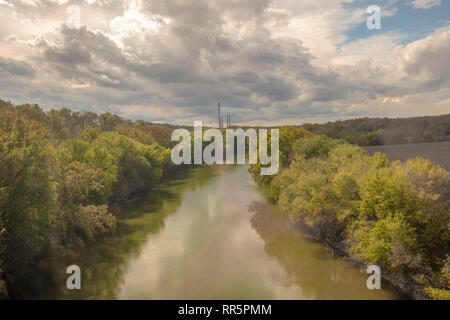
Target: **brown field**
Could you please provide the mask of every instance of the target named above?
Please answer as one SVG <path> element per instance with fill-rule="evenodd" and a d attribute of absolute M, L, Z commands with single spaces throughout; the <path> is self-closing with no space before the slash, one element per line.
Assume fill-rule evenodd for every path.
<path fill-rule="evenodd" d="M 394 145 L 372 146 L 367 147 L 363 147 L 371 156 L 376 152 L 381 152 L 386 154 L 390 160 L 399 160 L 403 161 L 411 158 L 420 157 L 428 159 L 435 163 L 443 166 L 446 170 L 450 170 L 450 141 L 444 142 L 420 143 Z"/>

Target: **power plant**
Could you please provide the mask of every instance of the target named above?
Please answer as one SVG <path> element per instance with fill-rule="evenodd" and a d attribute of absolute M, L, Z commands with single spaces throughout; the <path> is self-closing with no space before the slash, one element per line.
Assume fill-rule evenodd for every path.
<path fill-rule="evenodd" d="M 218 102 L 218 125 L 219 129 L 223 129 L 224 128 L 223 123 L 223 119 L 221 115 L 221 109 L 220 102 Z M 231 127 L 231 114 L 227 114 L 226 123 L 227 128 Z"/>

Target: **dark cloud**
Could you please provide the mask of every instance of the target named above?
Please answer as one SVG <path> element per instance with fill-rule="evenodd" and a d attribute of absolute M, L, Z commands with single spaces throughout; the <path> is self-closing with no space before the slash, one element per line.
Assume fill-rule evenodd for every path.
<path fill-rule="evenodd" d="M 33 77 L 35 76 L 35 72 L 32 66 L 26 62 L 17 60 L 4 58 L 0 57 L 0 73 L 4 77 L 11 77 L 9 76 L 16 77 Z"/>

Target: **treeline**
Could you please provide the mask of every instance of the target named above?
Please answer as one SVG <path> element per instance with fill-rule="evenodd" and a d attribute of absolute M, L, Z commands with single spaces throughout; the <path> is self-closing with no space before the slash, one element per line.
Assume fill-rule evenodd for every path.
<path fill-rule="evenodd" d="M 387 118 L 364 118 L 332 122 L 328 122 L 324 124 L 315 124 L 305 123 L 302 127 L 313 133 L 318 134 L 325 135 L 334 139 L 339 139 L 362 146 L 378 145 L 412 143 L 446 141 L 450 141 L 450 115 L 444 115 L 440 116 L 433 116 L 391 119 Z"/>
<path fill-rule="evenodd" d="M 384 154 L 378 153 L 371 157 L 359 147 L 323 136 L 318 136 L 300 128 L 286 127 L 280 129 L 280 172 L 274 176 L 260 176 L 260 164 L 251 166 L 249 170 L 258 183 L 293 222 L 319 236 L 328 243 L 346 253 L 361 264 L 375 264 L 381 267 L 383 275 L 403 291 L 416 298 L 450 299 L 450 173 L 440 166 L 419 158 L 403 162 L 389 162 Z"/>
<path fill-rule="evenodd" d="M 143 121 L 130 122 L 110 113 L 97 114 L 90 112 L 73 112 L 68 109 L 52 110 L 46 113 L 37 105 L 16 105 L 0 100 L 0 275 L 6 281 L 10 295 L 14 295 L 14 279 L 26 277 L 37 264 L 50 254 L 91 242 L 114 230 L 117 219 L 110 209 L 110 203 L 124 200 L 147 191 L 167 173 L 175 168 L 170 159 L 171 129 L 163 126 L 151 125 Z"/>

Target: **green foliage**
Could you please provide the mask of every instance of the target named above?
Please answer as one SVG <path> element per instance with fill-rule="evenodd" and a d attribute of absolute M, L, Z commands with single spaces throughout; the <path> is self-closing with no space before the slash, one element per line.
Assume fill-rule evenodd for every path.
<path fill-rule="evenodd" d="M 48 133 L 45 127 L 40 123 L 19 110 L 12 109 L 7 106 L 2 106 L 0 121 L 0 269 L 5 270 L 13 269 L 20 274 L 26 272 L 30 265 L 36 262 L 47 251 L 48 234 L 51 218 L 50 212 L 53 203 L 51 181 L 52 177 L 49 160 L 51 156 L 51 150 L 48 146 Z"/>
<path fill-rule="evenodd" d="M 156 142 L 165 147 L 166 148 L 172 147 L 175 143 L 171 141 L 171 134 L 172 130 L 166 127 L 157 125 L 149 125 L 143 121 L 139 120 L 132 124 L 130 121 L 123 122 L 117 126 L 116 126 L 114 131 L 123 135 L 125 135 L 139 142 L 146 144 L 152 144 Z"/>
<path fill-rule="evenodd" d="M 323 136 L 311 136 L 306 135 L 289 142 L 292 146 L 285 155 L 286 162 L 277 175 L 266 182 L 258 177 L 259 171 L 250 168 L 258 183 L 265 186 L 271 192 L 271 196 L 286 214 L 294 221 L 300 221 L 328 240 L 345 244 L 353 257 L 367 263 L 375 263 L 388 269 L 394 273 L 400 272 L 408 277 L 420 287 L 436 288 L 428 290 L 431 296 L 441 298 L 448 294 L 450 267 L 450 258 L 446 256 L 450 250 L 450 173 L 441 167 L 423 159 L 414 159 L 404 162 L 389 162 L 385 155 L 378 153 L 371 157 L 359 147 L 333 140 Z"/>
<path fill-rule="evenodd" d="M 280 166 L 283 167 L 288 165 L 292 159 L 293 154 L 292 149 L 294 143 L 304 137 L 311 136 L 311 134 L 303 129 L 296 127 L 287 126 L 279 128 L 279 137 L 280 159 Z M 268 147 L 270 148 L 270 144 Z"/>
<path fill-rule="evenodd" d="M 109 113 L 98 115 L 91 112 L 73 112 L 68 109 L 52 110 L 46 113 L 36 105 L 15 106 L 0 99 L 0 269 L 16 277 L 25 277 L 38 262 L 49 254 L 94 241 L 115 229 L 116 219 L 107 207 L 110 202 L 124 200 L 149 189 L 167 172 L 173 169 L 170 159 L 170 129 L 140 121 L 133 124 Z"/>
<path fill-rule="evenodd" d="M 437 300 L 450 300 L 450 290 L 444 289 L 438 289 L 430 287 L 428 287 L 425 289 L 426 291 L 432 299 Z"/>
<path fill-rule="evenodd" d="M 327 156 L 331 150 L 336 144 L 336 141 L 331 139 L 324 136 L 314 136 L 308 139 L 299 139 L 294 141 L 292 147 L 292 154 L 303 154 L 307 160 L 308 159 L 315 157 Z"/>
<path fill-rule="evenodd" d="M 114 115 L 108 112 L 104 113 L 102 113 L 98 118 L 100 125 L 102 131 L 112 131 L 121 121 L 120 117 L 116 115 Z"/>
<path fill-rule="evenodd" d="M 393 260 L 394 248 L 396 244 L 413 249 L 417 248 L 417 244 L 415 238 L 415 230 L 409 226 L 406 220 L 398 216 L 391 216 L 383 219 L 373 220 L 357 220 L 350 226 L 351 234 L 350 238 L 351 248 L 350 252 L 362 258 L 369 263 L 377 263 L 383 266 L 391 266 L 389 259 Z M 397 263 L 394 267 L 404 265 Z"/>
<path fill-rule="evenodd" d="M 312 136 L 312 134 L 305 130 L 298 127 L 285 126 L 279 128 L 279 146 L 280 166 L 283 167 L 288 166 L 295 154 L 292 149 L 295 142 L 304 137 L 308 136 Z M 268 175 L 262 177 L 260 174 L 261 163 L 257 162 L 259 163 L 250 166 L 249 171 L 253 177 L 259 184 L 267 186 L 272 182 L 272 176 Z M 267 146 L 269 151 L 271 149 L 270 142 L 271 144 L 270 135 Z"/>
<path fill-rule="evenodd" d="M 110 186 L 107 181 L 107 178 L 102 170 L 91 168 L 88 164 L 74 161 L 68 165 L 66 169 L 62 174 L 63 181 L 58 185 L 60 189 L 58 193 L 61 197 L 60 203 L 77 204 L 85 205 L 90 204 L 99 204 L 104 203 L 110 191 Z"/>

